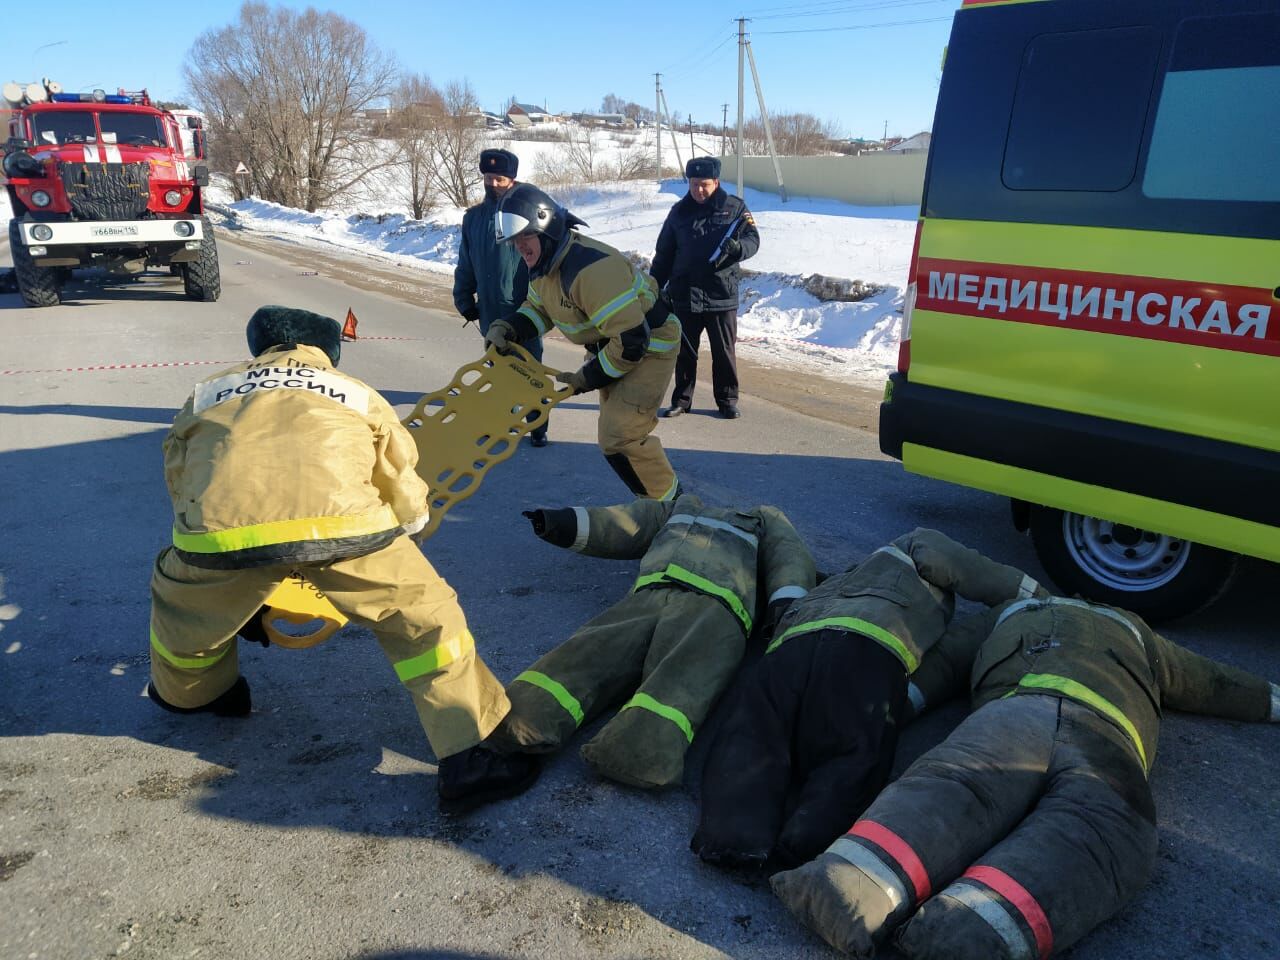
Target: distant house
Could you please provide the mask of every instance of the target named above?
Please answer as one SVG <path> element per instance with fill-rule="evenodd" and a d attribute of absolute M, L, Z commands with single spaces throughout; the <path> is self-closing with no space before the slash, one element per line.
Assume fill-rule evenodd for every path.
<path fill-rule="evenodd" d="M 619 127 L 632 125 L 626 116 L 620 113 L 590 113 L 584 112 L 571 114 L 570 119 L 584 126 L 602 126 Z"/>
<path fill-rule="evenodd" d="M 512 125 L 519 127 L 525 127 L 540 123 L 547 122 L 553 118 L 545 108 L 534 104 L 513 103 L 507 110 L 507 118 Z"/>
<path fill-rule="evenodd" d="M 931 141 L 931 132 L 922 132 L 902 140 L 888 148 L 888 152 L 900 154 L 913 154 L 928 153 Z"/>
<path fill-rule="evenodd" d="M 504 116 L 487 111 L 481 110 L 468 112 L 467 116 L 475 126 L 490 129 L 500 128 L 509 125 L 510 121 Z"/>
<path fill-rule="evenodd" d="M 371 121 L 384 121 L 390 118 L 392 112 L 390 107 L 372 107 L 370 108 L 365 108 L 360 112 L 363 119 Z"/>

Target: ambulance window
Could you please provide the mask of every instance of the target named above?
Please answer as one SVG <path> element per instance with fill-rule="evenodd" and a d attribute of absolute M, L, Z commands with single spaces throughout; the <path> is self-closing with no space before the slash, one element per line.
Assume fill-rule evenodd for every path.
<path fill-rule="evenodd" d="M 1280 14 L 1254 14 L 1190 19 L 1181 23 L 1157 110 L 1142 191 L 1149 197 L 1200 200 L 1280 202 Z"/>
<path fill-rule="evenodd" d="M 1014 100 L 1002 171 L 1003 185 L 1013 190 L 1120 191 L 1133 182 L 1161 44 L 1157 31 L 1148 27 L 1125 28 L 1039 35 L 1026 47 Z"/>

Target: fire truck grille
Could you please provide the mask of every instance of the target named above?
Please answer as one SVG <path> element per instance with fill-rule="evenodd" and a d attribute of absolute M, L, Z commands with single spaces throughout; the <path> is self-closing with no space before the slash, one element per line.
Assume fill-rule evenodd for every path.
<path fill-rule="evenodd" d="M 60 165 L 60 175 L 73 212 L 80 218 L 91 220 L 119 220 L 136 219 L 146 212 L 149 198 L 149 163 L 64 163 Z"/>

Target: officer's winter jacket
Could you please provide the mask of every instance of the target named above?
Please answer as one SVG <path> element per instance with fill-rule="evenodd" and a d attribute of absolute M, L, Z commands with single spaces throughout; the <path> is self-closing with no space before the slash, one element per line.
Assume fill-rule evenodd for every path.
<path fill-rule="evenodd" d="M 513 244 L 495 242 L 494 223 L 497 202 L 487 199 L 464 212 L 458 261 L 454 277 L 453 296 L 455 305 L 460 315 L 475 306 L 479 310 L 481 331 L 486 332 L 491 321 L 509 316 L 523 303 L 527 295 L 528 271 Z"/>
<path fill-rule="evenodd" d="M 275 348 L 197 384 L 164 441 L 165 477 L 175 512 L 173 543 L 182 560 L 200 567 L 241 568 L 291 561 L 308 562 L 360 556 L 386 545 L 403 532 L 425 526 L 428 509 L 427 486 L 415 472 L 418 450 L 384 398 L 362 382 L 338 372 L 321 349 L 300 345 Z"/>
<path fill-rule="evenodd" d="M 717 271 L 712 269 L 713 253 L 731 231 L 742 246 L 739 262 L 755 255 L 759 248 L 760 237 L 752 216 L 742 200 L 718 189 L 701 205 L 688 194 L 672 207 L 658 237 L 651 273 L 677 309 L 692 313 L 731 310 L 738 308 L 739 265 L 734 262 Z"/>
<path fill-rule="evenodd" d="M 962 691 L 968 679 L 974 708 L 1009 695 L 1046 694 L 1080 702 L 1120 728 L 1132 743 L 1145 772 L 1155 760 L 1162 708 L 1166 708 L 1246 721 L 1264 721 L 1272 718 L 1274 685 L 1254 675 L 1195 654 L 1158 635 L 1135 613 L 1079 600 L 1055 597 L 1025 600 L 1004 605 L 955 623 L 926 659 L 915 676 L 917 708 L 944 700 Z"/>
<path fill-rule="evenodd" d="M 639 271 L 623 254 L 602 242 L 569 229 L 545 267 L 535 268 L 531 273 L 527 298 L 515 316 L 509 318 L 521 340 L 545 334 L 555 325 L 572 343 L 584 345 L 597 355 L 583 367 L 589 388 L 608 387 L 633 369 L 650 354 L 668 353 L 679 348 L 680 324 L 664 302 L 659 303 L 658 290 L 653 278 Z"/>

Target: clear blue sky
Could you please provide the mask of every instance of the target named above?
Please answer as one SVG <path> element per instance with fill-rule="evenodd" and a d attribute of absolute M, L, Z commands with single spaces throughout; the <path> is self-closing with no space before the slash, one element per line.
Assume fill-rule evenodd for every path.
<path fill-rule="evenodd" d="M 437 84 L 467 77 L 487 109 L 496 109 L 511 95 L 558 110 L 596 109 L 607 92 L 653 107 L 655 71 L 662 72 L 668 107 L 699 122 L 721 120 L 721 104 L 728 103 L 731 127 L 736 115 L 736 16 L 752 17 L 748 26 L 769 112 L 804 111 L 833 122 L 842 135 L 878 138 L 885 132 L 905 136 L 931 127 L 943 50 L 959 0 L 748 0 L 741 2 L 670 0 L 624 3 L 611 0 L 523 3 L 506 0 L 466 3 L 455 0 L 334 0 L 309 5 L 337 12 L 358 24 L 406 69 L 428 74 Z M 128 14 L 119 4 L 70 0 L 54 7 L 38 3 L 8 4 L 0 44 L 0 81 L 53 77 L 71 88 L 145 87 L 166 100 L 183 98 L 182 63 L 198 33 L 236 21 L 239 0 L 202 0 Z M 757 113 L 749 68 L 745 84 L 747 117 Z"/>

